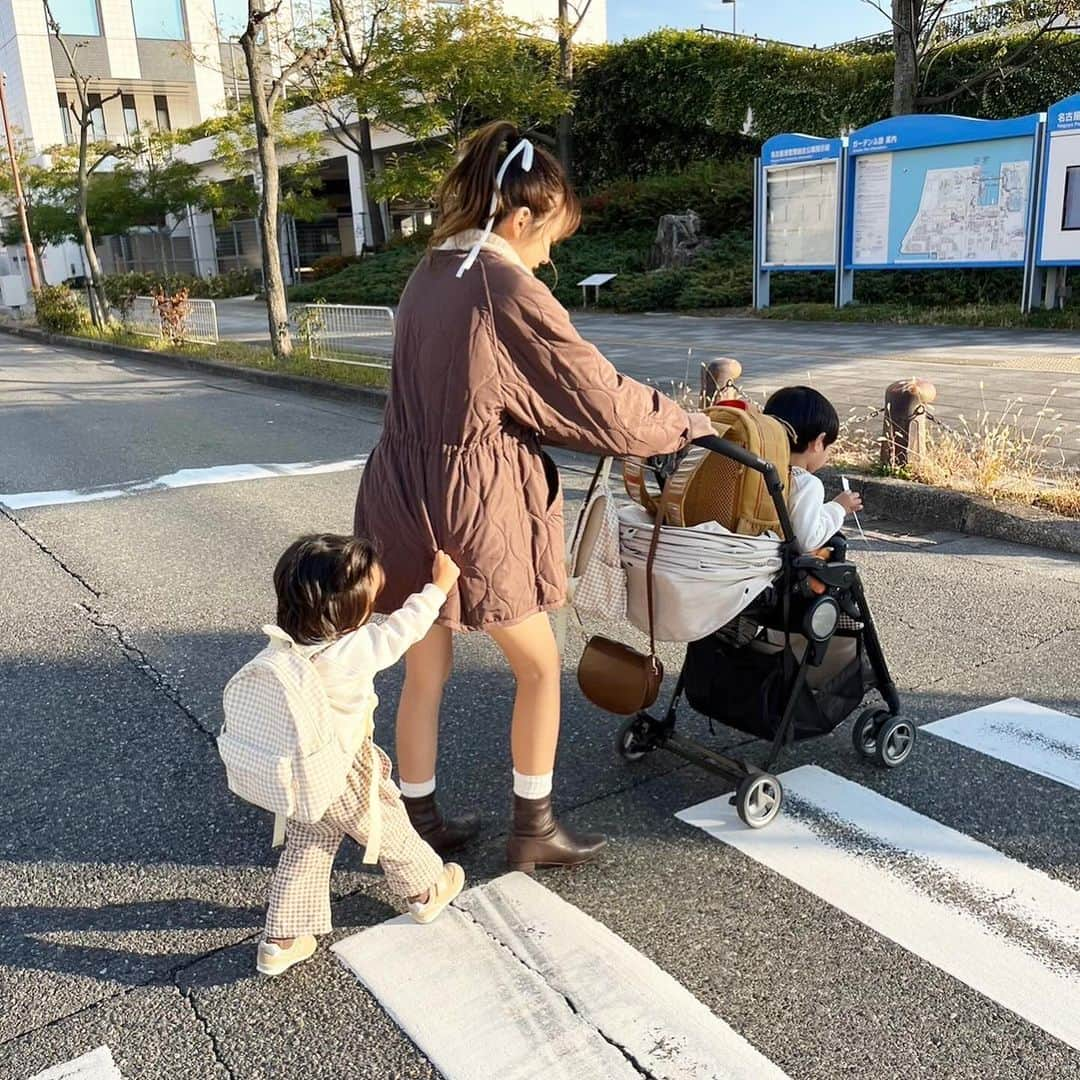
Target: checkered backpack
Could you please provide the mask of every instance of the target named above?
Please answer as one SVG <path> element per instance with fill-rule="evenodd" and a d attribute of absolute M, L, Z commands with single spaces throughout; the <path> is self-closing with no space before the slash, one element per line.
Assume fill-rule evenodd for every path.
<path fill-rule="evenodd" d="M 272 642 L 230 678 L 223 695 L 225 721 L 218 739 L 219 752 L 225 765 L 228 787 L 242 799 L 282 817 L 291 817 L 307 823 L 318 821 L 344 789 L 353 758 L 338 739 L 330 705 L 319 674 L 312 661 L 279 627 L 264 627 Z"/>

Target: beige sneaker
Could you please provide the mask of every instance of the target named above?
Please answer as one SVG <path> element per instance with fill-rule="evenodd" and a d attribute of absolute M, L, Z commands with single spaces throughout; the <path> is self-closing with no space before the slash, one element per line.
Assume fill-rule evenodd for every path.
<path fill-rule="evenodd" d="M 465 875 L 460 865 L 451 862 L 444 865 L 443 871 L 436 883 L 430 887 L 427 901 L 423 903 L 409 902 L 409 913 L 414 920 L 421 924 L 427 924 L 433 921 L 451 901 L 459 895 L 465 882 Z"/>
<path fill-rule="evenodd" d="M 264 940 L 259 943 L 257 958 L 257 969 L 261 974 L 272 977 L 280 975 L 296 964 L 310 958 L 317 949 L 317 939 L 311 935 L 304 935 L 295 938 L 290 946 L 282 947 Z"/>

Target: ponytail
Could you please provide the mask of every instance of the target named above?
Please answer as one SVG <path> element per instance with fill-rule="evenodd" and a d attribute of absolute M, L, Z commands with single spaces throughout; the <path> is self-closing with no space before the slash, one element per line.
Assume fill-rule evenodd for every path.
<path fill-rule="evenodd" d="M 461 232 L 485 228 L 490 219 L 496 226 L 512 211 L 523 207 L 529 209 L 537 222 L 560 210 L 565 216 L 560 240 L 572 234 L 580 224 L 580 204 L 560 164 L 547 150 L 523 139 L 515 125 L 506 121 L 495 121 L 477 130 L 465 144 L 463 154 L 439 187 L 437 194 L 439 220 L 431 240 L 433 247 Z M 505 171 L 501 184 L 496 184 L 500 170 Z"/>

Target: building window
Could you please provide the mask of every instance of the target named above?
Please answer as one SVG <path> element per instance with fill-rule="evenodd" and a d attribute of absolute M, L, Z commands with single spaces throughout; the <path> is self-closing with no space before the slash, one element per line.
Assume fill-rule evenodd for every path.
<path fill-rule="evenodd" d="M 156 122 L 158 130 L 163 131 L 171 131 L 171 124 L 168 103 L 166 95 L 155 95 L 154 98 Z"/>
<path fill-rule="evenodd" d="M 101 95 L 97 93 L 89 93 L 87 97 L 89 108 L 92 134 L 94 139 L 99 140 L 106 138 L 106 130 Z"/>
<path fill-rule="evenodd" d="M 74 141 L 73 136 L 71 118 L 71 113 L 66 93 L 58 93 L 58 101 L 62 130 L 65 144 L 70 144 Z"/>
<path fill-rule="evenodd" d="M 100 25 L 96 0 L 50 0 L 50 9 L 63 35 L 77 35 L 100 36 Z"/>
<path fill-rule="evenodd" d="M 139 124 L 134 95 L 128 94 L 122 94 L 121 99 L 124 117 L 125 129 L 128 135 L 137 135 L 139 132 Z"/>
<path fill-rule="evenodd" d="M 136 36 L 145 39 L 182 40 L 186 38 L 183 15 L 180 0 L 132 0 L 132 7 Z"/>

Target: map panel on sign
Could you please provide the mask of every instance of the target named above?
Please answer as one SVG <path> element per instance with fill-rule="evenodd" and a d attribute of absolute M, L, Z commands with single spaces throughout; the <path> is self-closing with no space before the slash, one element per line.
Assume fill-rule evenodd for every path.
<path fill-rule="evenodd" d="M 766 173 L 767 205 L 765 248 L 765 265 L 796 266 L 831 264 L 835 258 L 835 233 L 837 198 L 837 166 L 835 161 L 830 160 L 803 165 L 769 169 Z"/>
<path fill-rule="evenodd" d="M 856 174 L 852 261 L 856 265 L 917 265 L 999 263 L 1024 263 L 1029 215 L 1032 139 L 1016 138 L 895 152 L 858 158 Z"/>

